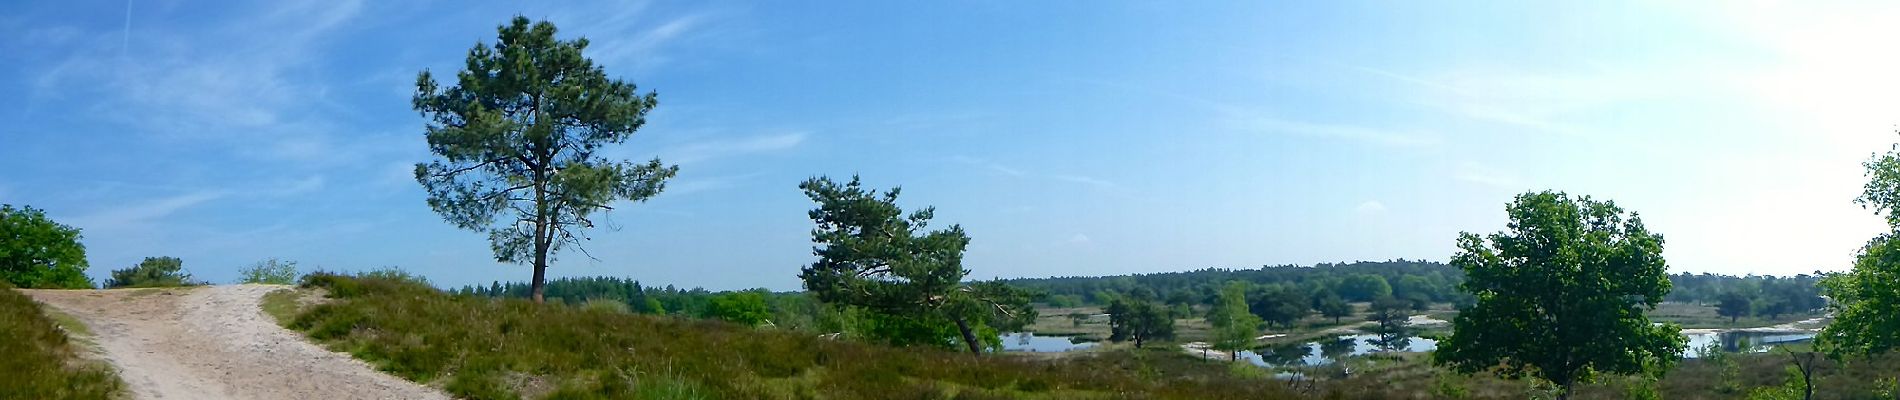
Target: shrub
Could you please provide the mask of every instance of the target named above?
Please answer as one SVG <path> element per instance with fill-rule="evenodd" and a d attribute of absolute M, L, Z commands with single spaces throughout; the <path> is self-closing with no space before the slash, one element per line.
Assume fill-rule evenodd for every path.
<path fill-rule="evenodd" d="M 618 300 L 610 299 L 599 298 L 587 300 L 579 306 L 584 309 L 602 312 L 619 313 L 631 313 L 632 309 L 628 304 Z"/>
<path fill-rule="evenodd" d="M 271 258 L 257 263 L 240 271 L 241 276 L 238 283 L 287 285 L 295 283 L 297 276 L 296 261 L 285 261 L 275 258 Z"/>
<path fill-rule="evenodd" d="M 743 291 L 717 295 L 710 300 L 710 316 L 716 318 L 749 326 L 755 326 L 766 320 L 771 314 L 765 302 L 765 297 L 761 293 L 753 291 Z"/>
<path fill-rule="evenodd" d="M 194 285 L 191 275 L 182 269 L 182 260 L 172 257 L 147 257 L 140 263 L 130 268 L 111 271 L 111 278 L 106 283 L 106 288 L 121 288 L 172 287 Z"/>
<path fill-rule="evenodd" d="M 83 273 L 88 267 L 79 229 L 52 221 L 45 216 L 43 211 L 30 207 L 15 208 L 11 205 L 0 205 L 0 280 L 23 288 L 92 288 L 94 283 Z"/>
<path fill-rule="evenodd" d="M 39 304 L 15 290 L 7 282 L 0 282 L 0 339 L 0 376 L 0 399 L 99 399 L 112 398 L 121 393 L 123 385 L 106 366 L 81 362 L 68 339 L 55 322 L 45 316 Z"/>

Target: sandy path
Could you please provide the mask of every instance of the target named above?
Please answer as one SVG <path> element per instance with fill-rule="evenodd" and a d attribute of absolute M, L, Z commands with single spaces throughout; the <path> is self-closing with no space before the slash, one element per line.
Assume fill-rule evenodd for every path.
<path fill-rule="evenodd" d="M 116 366 L 136 399 L 448 399 L 441 392 L 378 372 L 347 355 L 331 352 L 304 340 L 300 335 L 279 326 L 258 307 L 262 295 L 285 287 L 255 284 L 158 290 L 21 290 L 35 299 L 76 317 L 92 330 L 104 358 Z"/>

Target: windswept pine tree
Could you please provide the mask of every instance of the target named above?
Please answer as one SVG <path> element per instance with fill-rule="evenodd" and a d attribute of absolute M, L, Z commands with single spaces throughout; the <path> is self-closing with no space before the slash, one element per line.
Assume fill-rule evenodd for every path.
<path fill-rule="evenodd" d="M 642 163 L 607 159 L 601 150 L 628 140 L 645 122 L 645 116 L 657 103 L 656 93 L 639 93 L 634 84 L 606 76 L 604 69 L 582 55 L 589 43 L 586 39 L 558 40 L 554 24 L 517 17 L 499 28 L 498 41 L 494 45 L 478 44 L 468 53 L 465 69 L 456 74 L 456 83 L 444 88 L 427 69 L 419 74 L 413 107 L 431 120 L 425 129 L 429 148 L 439 159 L 415 166 L 415 178 L 428 191 L 428 206 L 457 227 L 487 233 L 497 261 L 532 265 L 531 298 L 544 302 L 546 271 L 558 251 L 571 247 L 579 250 L 588 229 L 597 226 L 595 213 L 612 209 L 616 201 L 641 202 L 663 191 L 665 181 L 677 174 L 677 167 L 663 165 L 658 158 Z"/>

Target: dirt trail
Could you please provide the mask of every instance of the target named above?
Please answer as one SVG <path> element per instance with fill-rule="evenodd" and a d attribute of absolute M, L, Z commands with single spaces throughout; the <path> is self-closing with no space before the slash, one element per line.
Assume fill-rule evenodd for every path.
<path fill-rule="evenodd" d="M 103 357 L 114 365 L 136 399 L 448 399 L 441 392 L 378 372 L 345 354 L 331 352 L 304 340 L 300 335 L 276 325 L 258 306 L 263 295 L 285 286 L 257 285 L 235 285 L 177 289 L 83 290 L 21 290 L 29 296 L 81 320 L 92 330 Z"/>

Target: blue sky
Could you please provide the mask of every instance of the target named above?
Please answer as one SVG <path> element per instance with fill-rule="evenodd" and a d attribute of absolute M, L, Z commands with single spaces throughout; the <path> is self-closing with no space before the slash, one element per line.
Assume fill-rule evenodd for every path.
<path fill-rule="evenodd" d="M 905 206 L 936 205 L 940 224 L 961 223 L 974 239 L 965 263 L 975 277 L 1090 275 L 1356 260 L 1447 259 L 1458 231 L 1491 232 L 1504 227 L 1503 206 L 1513 194 L 1549 188 L 1616 200 L 1666 237 L 1673 271 L 1786 274 L 1846 268 L 1856 247 L 1884 228 L 1877 217 L 1851 203 L 1862 181 L 1859 162 L 1900 139 L 1900 58 L 1892 50 L 1900 9 L 1882 3 L 1394 2 L 1004 2 L 905 3 L 551 2 L 392 2 L 296 0 L 239 5 L 197 2 L 76 0 L 0 6 L 0 202 L 33 205 L 84 231 L 94 277 L 149 256 L 178 256 L 202 279 L 230 282 L 239 267 L 273 256 L 341 271 L 399 265 L 448 285 L 527 279 L 528 268 L 494 263 L 483 234 L 456 230 L 430 211 L 409 171 L 430 157 L 409 100 L 417 71 L 453 73 L 476 41 L 493 42 L 495 27 L 516 14 L 556 22 L 565 37 L 588 37 L 591 56 L 612 74 L 659 93 L 661 106 L 616 156 L 678 163 L 682 172 L 658 198 L 611 213 L 617 231 L 597 230 L 588 248 L 598 260 L 567 253 L 550 272 L 556 276 L 612 275 L 690 287 L 795 289 L 797 269 L 810 261 L 806 200 L 795 185 L 809 176 L 861 174 L 872 186 L 903 186 Z"/>

